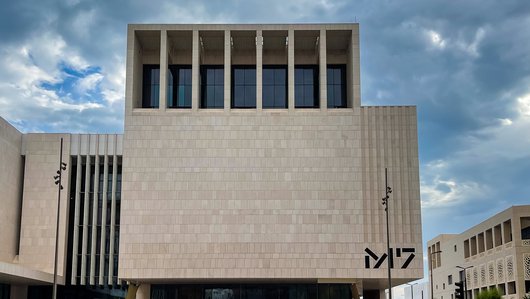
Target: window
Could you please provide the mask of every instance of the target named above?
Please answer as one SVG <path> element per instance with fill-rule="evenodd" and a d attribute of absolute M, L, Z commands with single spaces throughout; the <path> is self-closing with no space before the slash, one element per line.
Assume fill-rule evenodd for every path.
<path fill-rule="evenodd" d="M 224 108 L 224 70 L 223 66 L 219 65 L 214 66 L 210 65 L 208 66 L 202 66 L 201 71 L 201 108 Z"/>
<path fill-rule="evenodd" d="M 187 65 L 170 65 L 168 75 L 168 92 L 167 96 L 168 104 L 168 108 L 191 108 L 192 75 L 192 71 L 191 66 Z"/>
<path fill-rule="evenodd" d="M 522 217 L 520 218 L 521 228 L 521 239 L 524 240 L 529 240 L 530 238 L 530 217 Z"/>
<path fill-rule="evenodd" d="M 262 80 L 263 88 L 262 98 L 263 100 L 263 108 L 288 108 L 287 99 L 287 68 L 284 66 L 273 66 L 269 65 L 267 66 L 263 66 Z"/>
<path fill-rule="evenodd" d="M 445 289 L 445 283 L 443 283 L 442 289 L 446 290 Z"/>
<path fill-rule="evenodd" d="M 346 108 L 346 83 L 345 85 L 346 78 L 345 73 L 346 68 L 345 65 L 327 65 L 327 108 Z"/>
<path fill-rule="evenodd" d="M 464 257 L 467 258 L 470 256 L 470 249 L 469 245 L 470 247 L 469 239 L 466 239 L 464 242 Z"/>
<path fill-rule="evenodd" d="M 452 285 L 453 282 L 452 275 L 449 275 L 448 278 L 448 285 Z"/>
<path fill-rule="evenodd" d="M 457 252 L 457 245 L 454 245 L 454 252 Z"/>
<path fill-rule="evenodd" d="M 231 108 L 256 108 L 256 70 L 254 66 L 233 66 L 232 69 L 232 99 Z"/>
<path fill-rule="evenodd" d="M 302 66 L 295 66 L 295 108 L 319 108 L 318 70 L 318 66 L 312 65 L 306 65 Z"/>
<path fill-rule="evenodd" d="M 142 108 L 159 108 L 159 90 L 160 80 L 159 82 L 160 74 L 160 69 L 159 65 L 143 65 L 143 89 L 142 104 Z"/>

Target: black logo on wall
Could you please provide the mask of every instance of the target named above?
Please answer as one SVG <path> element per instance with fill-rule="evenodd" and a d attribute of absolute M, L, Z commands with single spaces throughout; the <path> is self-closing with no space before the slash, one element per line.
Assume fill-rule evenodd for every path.
<path fill-rule="evenodd" d="M 373 251 L 368 248 L 365 248 L 365 252 L 368 254 L 365 257 L 365 268 L 368 269 L 372 268 L 370 263 L 371 259 L 375 260 L 375 265 L 372 267 L 377 270 L 388 257 L 387 253 L 382 254 L 381 256 L 377 256 Z M 396 248 L 395 253 L 396 258 L 407 258 L 401 266 L 401 269 L 406 269 L 415 257 L 415 253 L 414 255 L 415 249 L 413 248 Z M 390 248 L 390 258 L 388 259 L 390 264 L 390 268 L 394 268 L 394 248 Z"/>

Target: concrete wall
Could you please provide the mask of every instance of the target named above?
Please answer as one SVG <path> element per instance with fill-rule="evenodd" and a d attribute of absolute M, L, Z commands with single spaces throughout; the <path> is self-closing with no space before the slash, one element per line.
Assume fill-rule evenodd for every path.
<path fill-rule="evenodd" d="M 163 282 L 185 279 L 344 279 L 362 282 L 364 289 L 382 289 L 386 284 L 386 261 L 381 268 L 366 267 L 367 247 L 380 256 L 386 251 L 384 209 L 380 204 L 384 192 L 384 167 L 389 168 L 389 182 L 393 189 L 390 214 L 392 246 L 395 250 L 394 281 L 403 283 L 423 276 L 416 115 L 415 107 L 360 107 L 358 24 L 298 25 L 129 25 L 123 172 L 123 194 L 120 243 L 120 278 L 125 280 Z M 214 29 L 224 33 L 224 42 L 212 43 L 204 39 L 205 47 L 224 47 L 224 62 L 227 67 L 233 62 L 229 36 L 231 30 L 255 30 L 259 36 L 268 30 L 279 30 L 288 33 L 289 42 L 286 48 L 289 78 L 289 109 L 262 110 L 258 96 L 256 109 L 240 110 L 230 108 L 230 84 L 225 82 L 225 106 L 223 110 L 198 109 L 198 94 L 192 95 L 193 101 L 191 110 L 141 109 L 134 106 L 139 65 L 136 31 L 145 29 L 166 31 L 189 30 L 193 32 L 193 48 L 194 90 L 198 87 L 199 35 Z M 294 66 L 305 50 L 315 46 L 316 36 L 320 37 L 318 51 L 312 50 L 315 62 L 326 66 L 326 30 L 346 30 L 352 33 L 344 48 L 347 58 L 350 108 L 326 109 L 326 72 L 320 68 L 320 109 L 295 109 L 294 104 Z M 402 254 L 397 250 L 413 248 L 415 257 L 406 269 L 401 268 L 410 254 Z M 315 35 L 295 46 L 295 32 L 303 34 Z M 256 62 L 262 62 L 261 42 L 256 49 Z M 161 90 L 165 81 L 161 74 Z M 162 37 L 162 53 L 165 47 Z"/>
<path fill-rule="evenodd" d="M 504 286 L 506 291 L 504 298 L 509 299 L 520 298 L 525 292 L 525 280 L 530 280 L 530 244 L 521 239 L 521 230 L 520 217 L 530 217 L 530 206 L 514 206 L 491 217 L 458 235 L 441 235 L 428 242 L 428 247 L 440 241 L 441 257 L 440 266 L 433 269 L 434 299 L 450 299 L 455 289 L 454 282 L 459 281 L 457 266 L 470 267 L 466 272 L 468 290 L 472 290 L 472 295 L 474 299 L 479 291 L 492 287 Z M 512 240 L 508 242 L 509 230 L 501 230 L 503 243 L 488 249 L 485 242 L 485 237 L 481 242 L 485 248 L 484 252 L 479 252 L 466 258 L 464 254 L 465 241 L 482 234 L 498 225 L 503 225 L 506 221 L 510 221 Z M 508 283 L 515 282 L 516 287 L 514 293 L 508 294 Z M 453 284 L 449 285 L 447 279 L 448 275 L 453 275 Z"/>
<path fill-rule="evenodd" d="M 0 117 L 0 190 L 2 190 L 0 197 L 0 217 L 2 224 L 0 227 L 0 261 L 8 262 L 12 262 L 17 253 L 19 229 L 19 220 L 21 208 L 22 177 L 23 169 L 23 160 L 21 154 L 22 134 Z"/>
<path fill-rule="evenodd" d="M 19 261 L 24 266 L 49 273 L 53 273 L 54 266 L 55 238 L 57 210 L 57 187 L 54 183 L 53 177 L 59 167 L 59 160 L 60 138 L 64 138 L 63 161 L 69 164 L 69 146 L 70 134 L 25 134 L 23 138 L 24 150 L 26 157 L 26 168 L 24 182 L 22 225 Z M 64 276 L 64 263 L 66 259 L 66 223 L 68 207 L 67 195 L 69 194 L 69 167 L 63 174 L 63 182 L 64 190 L 62 191 L 60 216 L 58 274 Z"/>
<path fill-rule="evenodd" d="M 293 113 L 274 112 L 258 114 L 253 112 L 232 113 L 200 112 L 183 114 L 136 112 L 127 117 L 124 140 L 123 191 L 120 249 L 120 278 L 133 280 L 171 278 L 333 278 L 386 277 L 386 269 L 364 269 L 367 243 L 380 253 L 385 246 L 382 237 L 367 240 L 372 231 L 382 232 L 384 224 L 381 211 L 374 215 L 367 203 L 373 201 L 379 204 L 381 195 L 371 188 L 374 197 L 365 197 L 363 173 L 363 145 L 361 141 L 363 129 L 359 110 L 326 113 L 297 111 Z M 414 142 L 410 142 L 409 158 L 400 165 L 391 160 L 395 208 L 392 219 L 396 235 L 395 246 L 416 248 L 417 256 L 421 256 L 419 199 L 417 191 L 417 155 Z M 415 137 L 414 109 L 388 108 L 380 111 L 394 115 L 394 127 L 407 134 L 406 144 Z M 422 259 L 416 258 L 408 270 L 396 269 L 396 275 L 402 278 L 422 277 Z M 377 173 L 384 164 L 367 166 L 370 173 Z M 369 144 L 365 150 L 379 151 L 376 144 Z M 376 178 L 379 186 L 385 182 L 380 176 Z M 382 158 L 387 157 L 379 150 Z"/>
<path fill-rule="evenodd" d="M 390 194 L 389 207 L 390 241 L 392 248 L 414 248 L 416 257 L 407 269 L 400 268 L 411 253 L 403 254 L 401 258 L 395 256 L 395 268 L 392 273 L 396 277 L 423 277 L 423 271 L 422 256 L 421 211 L 419 177 L 419 170 L 416 115 L 416 107 L 361 107 L 360 120 L 361 127 L 359 139 L 361 146 L 362 167 L 361 171 L 362 185 L 363 240 L 367 247 L 382 254 L 386 252 L 386 224 L 384 207 L 381 200 L 385 195 L 385 168 L 388 168 L 388 185 L 394 191 Z M 386 265 L 377 270 L 377 276 L 384 277 L 386 270 Z"/>

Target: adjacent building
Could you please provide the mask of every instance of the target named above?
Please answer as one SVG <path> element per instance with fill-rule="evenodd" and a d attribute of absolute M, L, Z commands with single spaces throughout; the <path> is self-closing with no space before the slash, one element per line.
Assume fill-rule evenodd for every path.
<path fill-rule="evenodd" d="M 418 282 L 408 283 L 404 286 L 404 299 L 429 299 L 430 297 L 430 288 L 429 281 L 422 281 Z"/>
<path fill-rule="evenodd" d="M 38 298 L 47 292 L 52 278 L 55 241 L 57 190 L 52 178 L 59 165 L 59 138 L 65 139 L 63 159 L 67 164 L 60 216 L 59 251 L 59 298 L 123 296 L 128 284 L 138 285 L 137 298 L 360 298 L 379 298 L 385 295 L 388 264 L 393 268 L 393 286 L 423 277 L 416 110 L 409 106 L 373 107 L 360 105 L 359 24 L 221 25 L 135 25 L 128 26 L 124 135 L 78 134 L 22 134 L 2 119 L 0 130 L 0 179 L 4 192 L 1 211 L 7 224 L 1 226 L 0 281 L 12 298 Z M 386 255 L 385 213 L 380 199 L 385 195 L 385 167 L 393 191 L 390 198 L 391 256 Z"/>
<path fill-rule="evenodd" d="M 455 282 L 465 281 L 467 286 L 467 299 L 475 299 L 481 291 L 496 288 L 505 299 L 519 299 L 530 292 L 530 205 L 514 206 L 490 218 L 460 234 L 446 234 L 440 235 L 428 242 L 429 266 L 432 270 L 433 294 L 435 299 L 454 299 L 455 293 Z"/>

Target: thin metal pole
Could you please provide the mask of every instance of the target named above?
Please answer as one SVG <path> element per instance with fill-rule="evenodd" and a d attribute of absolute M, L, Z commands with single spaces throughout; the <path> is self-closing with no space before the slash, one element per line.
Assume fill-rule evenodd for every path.
<path fill-rule="evenodd" d="M 59 236 L 60 206 L 60 198 L 62 186 L 62 172 L 63 164 L 62 160 L 63 148 L 63 137 L 60 140 L 60 157 L 58 175 L 59 175 L 58 192 L 57 210 L 56 229 L 55 239 L 54 267 L 53 286 L 53 290 L 52 299 L 57 299 L 57 273 L 58 251 Z"/>
<path fill-rule="evenodd" d="M 410 285 L 411 287 L 411 299 L 414 299 L 413 294 L 414 296 L 413 286 L 415 285 Z"/>
<path fill-rule="evenodd" d="M 391 277 L 391 261 L 392 259 L 390 245 L 390 239 L 389 234 L 390 236 L 389 225 L 389 216 L 388 211 L 389 207 L 388 196 L 388 177 L 387 168 L 385 168 L 385 193 L 387 198 L 385 211 L 386 213 L 386 223 L 387 235 L 387 239 L 388 271 L 388 281 L 389 299 L 392 299 L 392 295 L 391 288 L 392 290 Z"/>
<path fill-rule="evenodd" d="M 464 274 L 464 299 L 467 299 L 467 276 L 465 272 L 466 272 L 465 269 L 463 274 Z"/>
<path fill-rule="evenodd" d="M 431 253 L 429 257 L 430 259 L 430 282 L 431 294 L 431 298 L 429 299 L 434 299 L 433 290 L 433 258 L 433 253 Z"/>
<path fill-rule="evenodd" d="M 433 284 L 433 255 L 435 254 L 439 254 L 443 252 L 441 250 L 437 250 L 439 251 L 432 252 L 429 254 L 430 262 L 430 276 L 431 294 L 431 299 L 434 299 Z"/>
<path fill-rule="evenodd" d="M 464 294 L 463 298 L 466 299 L 468 299 L 467 290 L 467 270 L 474 267 L 474 266 L 463 267 L 461 266 L 456 266 L 457 268 L 462 269 L 463 275 L 463 280 Z"/>

